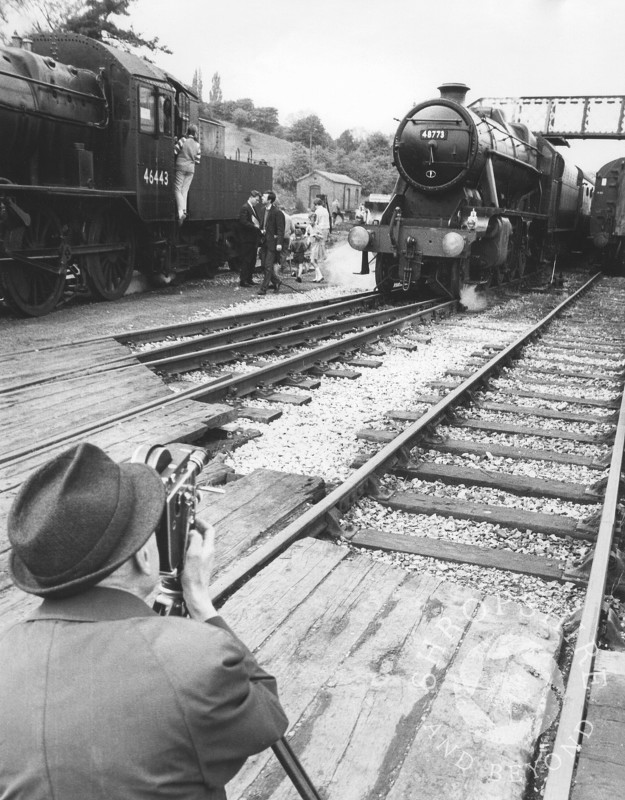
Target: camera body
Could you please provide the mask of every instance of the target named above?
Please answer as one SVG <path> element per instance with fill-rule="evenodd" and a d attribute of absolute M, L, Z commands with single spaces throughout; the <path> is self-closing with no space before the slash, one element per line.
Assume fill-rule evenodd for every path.
<path fill-rule="evenodd" d="M 196 479 L 208 461 L 206 451 L 177 443 L 167 447 L 142 445 L 133 454 L 132 461 L 146 464 L 154 468 L 159 474 L 166 490 L 166 500 L 163 514 L 156 530 L 156 534 L 159 553 L 160 572 L 178 574 L 182 571 L 189 530 L 194 525 L 198 496 Z"/>
<path fill-rule="evenodd" d="M 206 451 L 178 443 L 166 447 L 159 445 L 142 445 L 135 450 L 131 461 L 138 463 L 144 463 L 154 468 L 159 474 L 166 490 L 166 498 L 164 510 L 156 530 L 156 536 L 159 555 L 159 568 L 161 575 L 161 591 L 153 607 L 161 615 L 187 616 L 182 593 L 180 577 L 183 569 L 188 535 L 195 522 L 195 515 L 198 499 L 196 479 L 208 461 Z"/>

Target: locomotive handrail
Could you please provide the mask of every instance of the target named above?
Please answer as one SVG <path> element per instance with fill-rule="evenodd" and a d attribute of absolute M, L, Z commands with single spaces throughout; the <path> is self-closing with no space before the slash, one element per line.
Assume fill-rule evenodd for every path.
<path fill-rule="evenodd" d="M 72 119 L 70 118 L 64 119 L 64 123 L 84 127 L 88 127 L 103 130 L 108 126 L 108 103 L 105 107 L 107 111 L 105 121 L 100 123 L 89 122 L 85 122 L 78 119 Z M 58 117 L 33 109 L 22 108 L 21 113 L 58 123 Z M 13 106 L 0 102 L 0 108 L 11 110 L 13 110 Z"/>
<path fill-rule="evenodd" d="M 136 195 L 136 191 L 123 189 L 92 189 L 88 187 L 79 187 L 49 184 L 48 186 L 16 184 L 10 183 L 0 183 L 0 195 L 12 194 L 16 192 L 21 193 L 36 193 L 61 195 L 65 194 L 70 195 L 77 195 L 84 194 L 96 197 L 119 198 L 125 199 Z"/>
<path fill-rule="evenodd" d="M 541 152 L 538 147 L 520 138 L 514 134 L 495 125 L 493 121 L 486 116 L 482 116 L 474 112 L 482 122 L 492 130 L 496 130 L 499 132 L 504 134 L 512 140 L 520 143 L 529 149 L 533 150 L 536 154 L 540 155 Z"/>
<path fill-rule="evenodd" d="M 401 221 L 401 210 L 400 206 L 396 206 L 393 211 L 389 225 L 389 238 L 395 255 L 397 255 L 397 242 L 394 231 L 395 224 L 398 216 L 399 216 Z"/>
<path fill-rule="evenodd" d="M 506 160 L 522 166 L 528 171 L 532 171 L 538 176 L 542 175 L 541 171 L 527 162 L 496 150 L 492 149 L 488 149 L 486 152 L 489 157 L 493 158 L 497 158 L 501 160 Z"/>

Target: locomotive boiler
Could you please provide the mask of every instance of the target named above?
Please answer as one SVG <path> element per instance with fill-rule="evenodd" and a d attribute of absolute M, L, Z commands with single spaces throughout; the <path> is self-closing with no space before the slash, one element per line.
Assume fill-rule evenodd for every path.
<path fill-rule="evenodd" d="M 625 268 L 625 158 L 618 158 L 602 166 L 597 172 L 595 191 L 591 206 L 590 233 L 601 267 L 607 271 L 622 274 Z"/>
<path fill-rule="evenodd" d="M 20 314 L 40 316 L 75 294 L 89 291 L 98 299 L 113 300 L 124 294 L 137 268 L 158 284 L 194 268 L 209 269 L 225 261 L 226 242 L 250 189 L 272 187 L 272 170 L 268 165 L 225 158 L 225 126 L 199 116 L 199 100 L 191 90 L 155 65 L 98 41 L 74 34 L 57 33 L 37 35 L 25 46 L 0 47 L 0 127 L 3 133 L 0 155 L 0 281 L 5 301 Z M 192 122 L 199 128 L 202 157 L 188 195 L 188 218 L 182 226 L 176 222 L 174 191 L 174 144 Z"/>
<path fill-rule="evenodd" d="M 478 106 L 465 107 L 467 88 L 464 84 L 444 84 L 439 89 L 441 97 L 418 104 L 401 120 L 393 141 L 393 162 L 399 174 L 391 199 L 377 226 L 356 226 L 349 232 L 349 244 L 363 253 L 363 272 L 368 271 L 370 254 L 374 254 L 377 289 L 386 292 L 398 283 L 406 290 L 417 288 L 457 299 L 464 284 L 483 286 L 523 276 L 526 269 L 554 256 L 560 246 L 582 241 L 586 235 L 594 179 L 564 158 L 549 139 L 532 133 L 525 125 L 508 123 L 499 108 Z"/>

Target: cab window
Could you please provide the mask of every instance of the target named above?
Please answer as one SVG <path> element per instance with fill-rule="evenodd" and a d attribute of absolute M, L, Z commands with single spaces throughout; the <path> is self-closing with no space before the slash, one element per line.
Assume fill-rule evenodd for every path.
<path fill-rule="evenodd" d="M 159 94 L 158 100 L 159 112 L 158 116 L 159 126 L 159 132 L 164 135 L 168 136 L 172 134 L 172 99 L 168 96 Z"/>
<path fill-rule="evenodd" d="M 141 132 L 154 134 L 155 130 L 155 97 L 152 87 L 140 86 L 139 89 L 139 128 Z"/>

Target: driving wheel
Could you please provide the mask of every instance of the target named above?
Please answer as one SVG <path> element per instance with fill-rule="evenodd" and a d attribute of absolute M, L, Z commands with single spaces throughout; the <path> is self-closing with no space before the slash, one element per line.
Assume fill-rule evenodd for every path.
<path fill-rule="evenodd" d="M 14 310 L 23 315 L 35 317 L 45 315 L 55 308 L 62 296 L 65 283 L 65 271 L 58 273 L 45 270 L 20 261 L 14 260 L 7 266 L 2 276 L 6 302 Z M 13 229 L 8 235 L 5 241 L 7 251 L 21 251 L 27 259 L 36 257 L 38 250 L 56 248 L 60 246 L 60 223 L 52 211 L 42 209 L 31 212 L 31 226 Z"/>
<path fill-rule="evenodd" d="M 102 245 L 102 252 L 85 255 L 86 274 L 89 287 L 94 295 L 103 300 L 114 300 L 120 298 L 126 291 L 131 281 L 135 262 L 136 240 L 132 225 L 124 221 L 119 213 L 107 208 L 98 212 L 94 219 L 88 223 L 87 234 L 88 245 Z"/>

